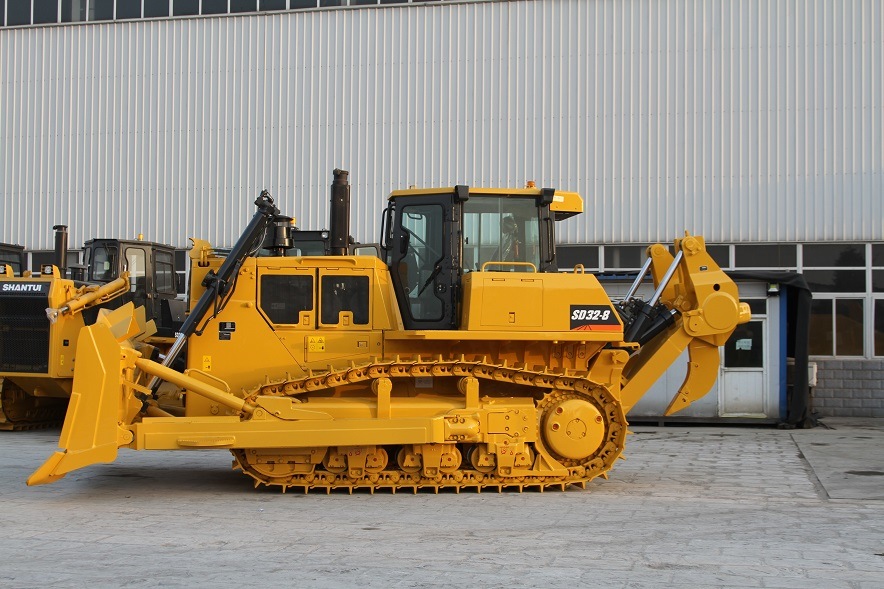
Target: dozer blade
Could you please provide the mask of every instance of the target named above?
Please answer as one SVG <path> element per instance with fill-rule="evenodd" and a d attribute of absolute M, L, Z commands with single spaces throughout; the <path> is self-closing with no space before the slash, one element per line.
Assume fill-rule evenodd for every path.
<path fill-rule="evenodd" d="M 685 408 L 695 401 L 706 395 L 711 389 L 717 379 L 720 361 L 719 347 L 700 339 L 692 339 L 688 345 L 689 360 L 687 374 L 685 379 L 678 392 L 673 398 L 665 411 L 664 415 L 669 416 Z"/>
<path fill-rule="evenodd" d="M 29 477 L 27 485 L 36 485 L 54 482 L 73 470 L 101 462 L 111 462 L 116 459 L 118 447 L 128 444 L 132 439 L 132 434 L 123 424 L 129 424 L 143 405 L 132 393 L 131 387 L 125 385 L 124 373 L 130 372 L 139 353 L 119 342 L 115 334 L 124 337 L 132 333 L 132 325 L 137 325 L 131 304 L 103 316 L 93 325 L 81 330 L 78 341 L 78 352 L 72 392 L 59 442 L 59 450 Z"/>

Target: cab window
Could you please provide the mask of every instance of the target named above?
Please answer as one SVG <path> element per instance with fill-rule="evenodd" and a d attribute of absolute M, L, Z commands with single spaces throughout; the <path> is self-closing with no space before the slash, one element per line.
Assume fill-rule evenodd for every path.
<path fill-rule="evenodd" d="M 508 198 L 475 196 L 469 199 L 464 205 L 464 224 L 463 261 L 464 271 L 474 271 L 482 269 L 483 264 L 488 263 L 487 270 L 496 271 L 525 271 L 525 263 L 531 263 L 536 267 L 540 267 L 540 219 L 535 198 Z"/>
<path fill-rule="evenodd" d="M 354 276 L 326 275 L 321 277 L 321 305 L 320 320 L 322 324 L 340 324 L 340 313 L 344 311 L 352 312 L 354 325 L 366 325 L 369 321 L 369 280 L 367 276 Z"/>
<path fill-rule="evenodd" d="M 90 266 L 90 279 L 96 281 L 101 281 L 105 282 L 113 280 L 117 277 L 117 248 L 108 246 L 96 246 L 92 251 Z"/>
<path fill-rule="evenodd" d="M 291 325 L 300 323 L 300 312 L 313 310 L 313 277 L 308 275 L 266 275 L 261 277 L 260 288 L 260 308 L 273 324 L 287 324 Z"/>

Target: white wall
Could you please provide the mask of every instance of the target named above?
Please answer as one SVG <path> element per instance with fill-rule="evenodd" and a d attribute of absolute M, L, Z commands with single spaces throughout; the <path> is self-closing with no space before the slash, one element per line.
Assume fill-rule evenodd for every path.
<path fill-rule="evenodd" d="M 136 235 L 181 246 L 191 234 L 230 246 L 252 213 L 254 196 L 265 186 L 302 228 L 324 228 L 332 167 L 349 168 L 353 184 L 354 235 L 365 242 L 376 239 L 383 200 L 391 189 L 412 185 L 523 185 L 526 180 L 583 193 L 589 213 L 563 224 L 563 242 L 667 242 L 687 228 L 713 242 L 800 240 L 884 240 L 884 3 L 876 0 L 783 0 L 713 1 L 545 0 L 326 10 L 263 15 L 0 29 L 0 241 L 50 249 L 53 223 L 70 224 L 72 247 L 91 237 Z"/>

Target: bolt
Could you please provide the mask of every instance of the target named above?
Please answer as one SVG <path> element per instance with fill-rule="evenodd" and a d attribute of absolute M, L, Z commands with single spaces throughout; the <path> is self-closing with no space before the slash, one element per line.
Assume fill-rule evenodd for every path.
<path fill-rule="evenodd" d="M 561 426 L 557 423 L 553 423 L 551 429 L 554 431 L 558 431 L 560 427 Z"/>
<path fill-rule="evenodd" d="M 595 421 L 600 424 L 601 422 L 602 424 L 603 420 L 601 416 L 596 416 Z"/>
<path fill-rule="evenodd" d="M 563 412 L 563 408 L 561 407 L 557 407 L 556 410 L 556 414 L 557 414 L 561 415 Z"/>

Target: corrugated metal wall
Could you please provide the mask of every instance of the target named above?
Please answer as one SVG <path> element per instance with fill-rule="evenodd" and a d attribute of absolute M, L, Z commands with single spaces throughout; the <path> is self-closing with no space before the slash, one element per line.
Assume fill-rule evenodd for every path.
<path fill-rule="evenodd" d="M 884 240 L 884 3 L 877 0 L 789 0 L 711 1 L 545 0 L 332 10 L 263 15 L 113 23 L 0 30 L 0 241 L 50 248 L 52 223 L 69 223 L 74 246 L 93 236 L 135 236 L 183 245 L 192 234 L 229 246 L 252 214 L 254 196 L 266 186 L 303 229 L 327 227 L 328 188 L 335 165 L 352 171 L 354 235 L 363 241 L 375 241 L 385 194 L 406 185 L 521 185 L 526 181 L 583 192 L 589 214 L 564 223 L 563 242 L 644 242 L 670 239 L 687 227 L 715 242 L 798 240 Z"/>

